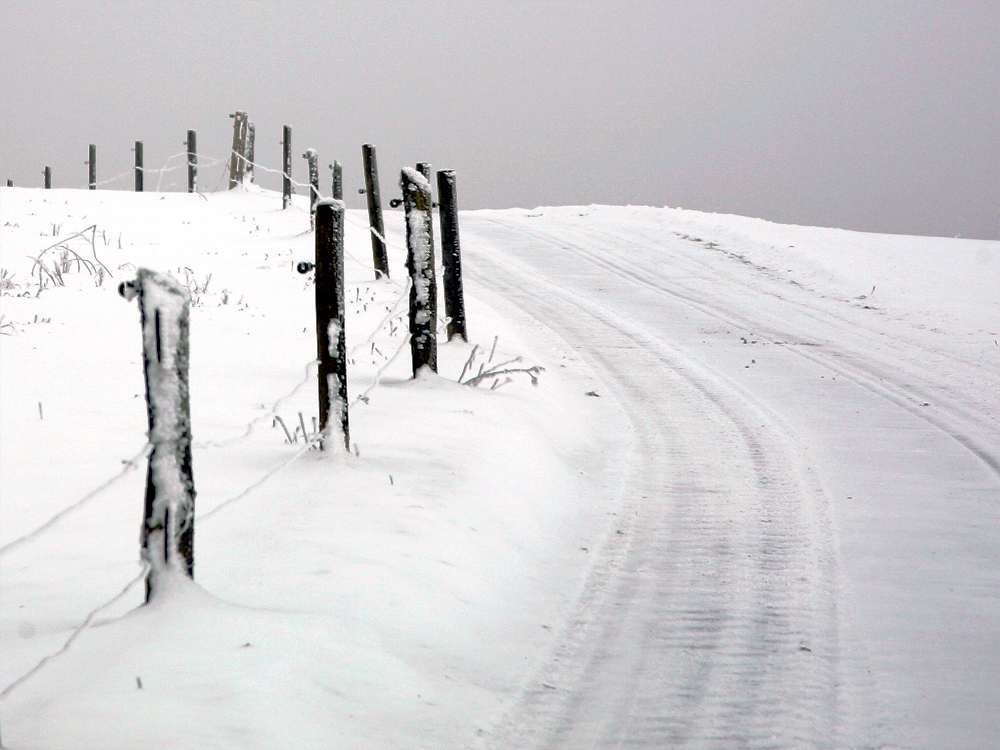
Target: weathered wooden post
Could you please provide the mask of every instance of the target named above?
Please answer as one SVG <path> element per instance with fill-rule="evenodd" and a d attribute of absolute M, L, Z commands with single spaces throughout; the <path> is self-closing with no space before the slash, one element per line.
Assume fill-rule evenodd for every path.
<path fill-rule="evenodd" d="M 315 289 L 317 344 L 318 357 L 320 449 L 326 449 L 331 438 L 339 431 L 346 450 L 350 446 L 348 415 L 346 356 L 344 273 L 344 205 L 342 201 L 326 199 L 317 202 L 315 222 Z"/>
<path fill-rule="evenodd" d="M 88 188 L 91 190 L 96 190 L 96 144 L 89 144 L 89 156 L 87 161 L 88 167 Z"/>
<path fill-rule="evenodd" d="M 415 166 L 418 172 L 422 174 L 430 185 L 431 175 L 431 164 L 428 162 L 418 162 Z"/>
<path fill-rule="evenodd" d="M 196 136 L 196 131 L 188 129 L 186 143 L 187 153 L 188 193 L 195 193 L 197 186 L 197 159 Z"/>
<path fill-rule="evenodd" d="M 135 280 L 120 284 L 119 291 L 127 300 L 138 296 L 140 310 L 150 443 L 152 447 L 148 463 L 144 516 L 141 532 L 142 557 L 151 565 L 147 583 L 147 603 L 155 596 L 160 581 L 165 574 L 176 572 L 193 577 L 194 510 L 195 496 L 192 468 L 188 373 L 189 351 L 189 291 L 171 276 L 140 268 Z"/>
<path fill-rule="evenodd" d="M 283 209 L 287 209 L 291 203 L 292 188 L 291 181 L 292 160 L 291 153 L 291 139 L 292 131 L 291 126 L 285 125 L 283 128 L 283 137 L 282 141 L 283 151 L 282 197 L 282 205 Z"/>
<path fill-rule="evenodd" d="M 408 254 L 407 259 L 407 269 L 411 279 L 410 290 L 409 324 L 413 377 L 425 366 L 437 372 L 436 323 L 436 285 L 431 227 L 432 223 L 430 183 L 415 169 L 403 169 L 400 178 L 404 204 Z"/>
<path fill-rule="evenodd" d="M 249 178 L 250 184 L 254 183 L 255 173 L 254 175 L 255 157 L 255 123 L 248 123 L 248 129 L 246 153 L 246 172 Z"/>
<path fill-rule="evenodd" d="M 385 235 L 378 180 L 375 146 L 371 144 L 364 144 L 362 148 L 365 183 L 364 191 L 366 195 L 370 226 L 374 266 L 377 278 L 384 276 L 388 277 L 389 273 Z"/>
<path fill-rule="evenodd" d="M 310 148 L 302 155 L 308 162 L 310 193 L 310 210 L 311 226 L 315 227 L 315 218 L 316 204 L 319 198 L 319 178 L 318 155 L 315 149 Z"/>
<path fill-rule="evenodd" d="M 335 160 L 334 163 L 329 165 L 332 173 L 332 178 L 331 195 L 336 200 L 343 200 L 343 190 L 342 167 L 339 161 Z"/>
<path fill-rule="evenodd" d="M 7 179 L 6 184 L 7 187 L 13 187 L 14 185 L 13 180 L 11 179 Z"/>
<path fill-rule="evenodd" d="M 51 189 L 51 166 L 45 166 L 43 171 L 44 179 L 44 189 Z"/>
<path fill-rule="evenodd" d="M 238 111 L 230 116 L 234 121 L 233 137 L 230 162 L 229 190 L 235 189 L 238 185 L 242 186 L 245 171 L 247 127 L 248 121 L 246 111 Z"/>
<path fill-rule="evenodd" d="M 456 188 L 454 170 L 439 170 L 437 176 L 438 198 L 442 255 L 445 313 L 448 319 L 447 332 L 449 342 L 456 334 L 468 343 L 461 264 Z"/>
<path fill-rule="evenodd" d="M 135 192 L 143 192 L 144 171 L 143 166 L 143 143 L 136 140 L 134 149 L 135 155 Z"/>

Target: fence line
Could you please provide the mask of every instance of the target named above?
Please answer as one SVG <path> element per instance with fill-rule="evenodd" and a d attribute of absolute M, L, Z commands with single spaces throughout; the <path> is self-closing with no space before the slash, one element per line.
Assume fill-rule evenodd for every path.
<path fill-rule="evenodd" d="M 91 611 L 59 650 L 42 658 L 35 666 L 26 673 L 9 684 L 0 694 L 0 699 L 4 699 L 12 692 L 23 684 L 45 666 L 66 653 L 79 635 L 89 626 L 96 615 L 122 598 L 149 573 L 150 564 L 143 560 L 141 572 L 134 578 L 118 593 L 112 598 Z"/>
<path fill-rule="evenodd" d="M 127 474 L 136 469 L 141 461 L 147 457 L 152 447 L 151 443 L 147 442 L 139 453 L 126 462 L 122 470 L 79 500 L 66 507 L 37 528 L 0 548 L 0 557 L 36 538 L 71 513 L 82 507 L 91 500 L 107 490 Z"/>

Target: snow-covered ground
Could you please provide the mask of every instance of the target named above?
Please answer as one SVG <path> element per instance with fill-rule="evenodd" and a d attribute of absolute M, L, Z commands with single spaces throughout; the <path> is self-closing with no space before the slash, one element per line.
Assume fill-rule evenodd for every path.
<path fill-rule="evenodd" d="M 1000 243 L 872 235 L 672 209 L 591 206 L 463 213 L 462 233 L 471 343 L 442 345 L 440 377 L 408 378 L 401 213 L 386 213 L 393 280 L 374 281 L 365 216 L 348 211 L 348 334 L 352 453 L 306 451 L 301 435 L 316 413 L 312 287 L 292 267 L 313 254 L 304 202 L 281 212 L 279 195 L 257 190 L 208 195 L 4 189 L 0 189 L 0 265 L 4 270 L 0 347 L 0 690 L 0 733 L 7 748 L 536 747 L 1000 747 Z M 117 284 L 142 266 L 170 272 L 192 288 L 191 395 L 196 489 L 195 584 L 181 579 L 145 608 L 137 549 L 144 483 L 145 410 L 137 309 L 117 296 Z M 104 279 L 77 263 L 40 293 L 32 256 L 93 225 L 64 246 L 109 269 Z M 456 383 L 471 355 L 475 372 L 521 356 L 517 367 L 543 367 L 536 387 L 523 372 L 473 387 Z"/>

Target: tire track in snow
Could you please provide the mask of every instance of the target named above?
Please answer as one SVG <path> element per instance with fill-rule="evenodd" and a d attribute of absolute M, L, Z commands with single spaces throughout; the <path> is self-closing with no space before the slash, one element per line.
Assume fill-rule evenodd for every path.
<path fill-rule="evenodd" d="M 968 406 L 956 402 L 942 393 L 943 384 L 926 382 L 927 375 L 899 370 L 906 353 L 902 354 L 896 365 L 872 362 L 872 349 L 866 350 L 864 359 L 841 349 L 828 339 L 816 352 L 800 347 L 789 348 L 794 354 L 823 366 L 935 427 L 973 454 L 1000 482 L 1000 453 L 995 449 L 1000 440 L 995 424 Z M 652 271 L 635 262 L 611 259 L 563 236 L 554 236 L 538 229 L 517 223 L 512 226 L 490 219 L 495 224 L 533 237 L 542 242 L 570 252 L 621 277 L 682 302 L 728 325 L 760 332 L 777 342 L 796 339 L 796 335 L 759 320 L 752 320 L 731 310 L 721 311 L 694 293 L 663 284 Z M 778 295 L 769 290 L 754 289 L 795 307 L 796 312 L 824 325 L 833 317 L 852 330 L 858 329 L 842 318 Z M 939 356 L 967 369 L 973 366 L 963 359 L 937 352 L 931 352 L 917 343 L 890 337 L 900 346 L 918 348 L 921 354 Z M 671 258 L 714 273 L 718 270 L 684 256 L 675 255 Z M 623 242 L 622 238 L 589 228 L 594 235 L 602 235 L 618 244 Z M 646 248 L 638 243 L 623 240 L 635 249 Z M 928 412 L 925 407 L 933 402 L 938 413 Z"/>
<path fill-rule="evenodd" d="M 621 397 L 637 432 L 640 453 L 633 497 L 622 509 L 631 523 L 612 531 L 611 542 L 550 660 L 488 743 L 490 747 L 785 747 L 798 744 L 834 748 L 844 731 L 843 678 L 838 639 L 837 574 L 825 498 L 773 416 L 723 379 L 703 371 L 649 333 L 573 293 L 526 275 L 516 262 L 482 256 L 476 263 L 490 269 L 473 275 L 578 347 Z"/>

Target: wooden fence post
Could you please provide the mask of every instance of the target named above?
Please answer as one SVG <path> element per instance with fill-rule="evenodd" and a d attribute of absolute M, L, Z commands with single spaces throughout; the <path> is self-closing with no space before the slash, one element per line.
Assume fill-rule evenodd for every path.
<path fill-rule="evenodd" d="M 89 144 L 89 156 L 87 161 L 88 167 L 88 188 L 91 190 L 96 190 L 96 144 Z"/>
<path fill-rule="evenodd" d="M 456 334 L 468 343 L 461 264 L 457 202 L 454 170 L 439 170 L 437 174 L 438 198 L 442 255 L 445 313 L 448 319 L 447 332 L 449 342 Z"/>
<path fill-rule="evenodd" d="M 413 377 L 425 366 L 437 372 L 436 323 L 436 286 L 431 227 L 432 222 L 430 185 L 420 173 L 413 169 L 402 169 L 401 184 L 405 214 L 407 245 L 407 269 L 411 278 L 410 291 L 409 324 Z"/>
<path fill-rule="evenodd" d="M 248 129 L 246 153 L 246 172 L 249 178 L 249 182 L 253 185 L 255 177 L 254 169 L 255 163 L 255 123 L 248 123 Z"/>
<path fill-rule="evenodd" d="M 197 186 L 197 159 L 196 136 L 196 131 L 188 129 L 186 142 L 187 152 L 188 193 L 195 193 Z"/>
<path fill-rule="evenodd" d="M 316 204 L 319 198 L 319 178 L 318 155 L 315 149 L 310 148 L 302 155 L 308 162 L 310 193 L 310 211 L 311 225 L 315 228 L 315 220 Z"/>
<path fill-rule="evenodd" d="M 418 162 L 415 166 L 417 171 L 421 173 L 430 185 L 431 175 L 431 164 L 428 162 Z"/>
<path fill-rule="evenodd" d="M 43 171 L 44 177 L 44 189 L 51 189 L 51 166 L 46 166 Z"/>
<path fill-rule="evenodd" d="M 347 391 L 344 274 L 344 205 L 341 201 L 327 199 L 317 202 L 315 222 L 315 290 L 318 367 L 320 448 L 325 450 L 331 437 L 339 430 L 342 436 L 344 446 L 348 451 L 350 446 Z"/>
<path fill-rule="evenodd" d="M 6 186 L 8 187 L 12 187 L 15 185 L 14 184 L 12 179 L 7 179 L 7 183 Z"/>
<path fill-rule="evenodd" d="M 144 175 L 143 160 L 143 143 L 136 140 L 134 149 L 135 155 L 135 192 L 143 192 Z"/>
<path fill-rule="evenodd" d="M 229 190 L 241 185 L 242 187 L 246 161 L 247 115 L 246 111 L 238 111 L 231 116 L 234 120 L 234 125 L 230 164 Z"/>
<path fill-rule="evenodd" d="M 383 218 L 380 197 L 375 146 L 371 144 L 364 144 L 362 148 L 365 189 L 369 218 L 374 266 L 377 278 L 389 276 L 389 272 Z"/>
<path fill-rule="evenodd" d="M 192 470 L 188 372 L 189 352 L 189 291 L 171 276 L 140 268 L 134 281 L 121 283 L 119 291 L 126 299 L 139 298 L 149 427 L 149 442 L 152 446 L 148 464 L 144 516 L 141 534 L 142 556 L 151 566 L 147 582 L 147 602 L 154 596 L 161 576 L 173 570 L 193 578 L 194 511 L 195 493 Z"/>
<path fill-rule="evenodd" d="M 282 199 L 282 208 L 287 209 L 291 203 L 292 188 L 291 181 L 292 166 L 291 147 L 291 139 L 292 131 L 291 126 L 285 125 L 283 128 L 283 137 L 282 141 L 283 151 Z"/>
<path fill-rule="evenodd" d="M 343 200 L 343 190 L 342 167 L 339 161 L 335 160 L 334 163 L 329 165 L 332 172 L 332 182 L 331 195 L 336 200 Z"/>

